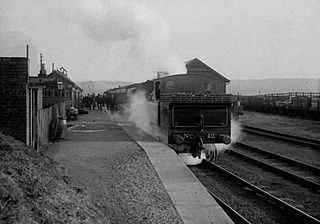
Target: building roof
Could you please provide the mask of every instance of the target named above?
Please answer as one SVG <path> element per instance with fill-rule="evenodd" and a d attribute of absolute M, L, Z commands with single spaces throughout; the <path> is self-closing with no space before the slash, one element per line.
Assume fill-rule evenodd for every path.
<path fill-rule="evenodd" d="M 76 83 L 75 83 L 70 79 L 67 77 L 67 75 L 57 70 L 53 70 L 47 77 L 49 78 L 54 77 L 58 77 L 58 78 L 66 81 L 72 84 L 72 85 L 76 85 Z"/>
<path fill-rule="evenodd" d="M 61 72 L 57 70 L 53 70 L 49 75 L 43 77 L 35 76 L 29 76 L 29 81 L 30 85 L 34 86 L 37 85 L 52 85 L 50 86 L 57 85 L 55 86 L 59 85 L 57 83 L 59 80 L 71 85 L 75 88 L 81 91 L 83 91 L 83 89 L 81 88 L 74 82 Z"/>
<path fill-rule="evenodd" d="M 50 78 L 59 77 L 57 78 L 68 82 L 74 87 L 77 89 L 81 90 L 82 91 L 84 90 L 81 88 L 74 82 L 70 79 L 69 79 L 67 75 L 62 72 L 57 70 L 53 70 L 48 76 L 45 77 Z"/>
<path fill-rule="evenodd" d="M 229 80 L 219 73 L 213 69 L 197 58 L 195 58 L 190 60 L 189 60 L 185 62 L 187 70 L 187 74 L 190 73 L 201 73 L 205 72 L 207 73 L 211 73 L 221 79 L 228 83 L 231 80 Z"/>

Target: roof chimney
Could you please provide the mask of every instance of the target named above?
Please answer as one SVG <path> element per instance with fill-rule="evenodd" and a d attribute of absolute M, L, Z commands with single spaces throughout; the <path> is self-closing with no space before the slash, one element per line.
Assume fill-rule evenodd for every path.
<path fill-rule="evenodd" d="M 52 73 L 54 70 L 54 63 L 52 63 Z"/>
<path fill-rule="evenodd" d="M 38 76 L 41 77 L 45 77 L 46 75 L 45 64 L 43 62 L 43 57 L 41 52 L 40 54 L 40 71 Z"/>
<path fill-rule="evenodd" d="M 65 75 L 67 78 L 67 71 L 64 67 L 60 67 L 59 71 Z"/>

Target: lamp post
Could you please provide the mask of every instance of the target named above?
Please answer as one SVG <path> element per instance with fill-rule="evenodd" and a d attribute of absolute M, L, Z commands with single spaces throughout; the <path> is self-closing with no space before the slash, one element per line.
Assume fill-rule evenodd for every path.
<path fill-rule="evenodd" d="M 61 91 L 63 88 L 63 82 L 62 81 L 58 81 L 57 85 L 58 83 L 58 97 L 59 111 L 59 115 L 62 115 L 61 110 Z"/>
<path fill-rule="evenodd" d="M 75 96 L 76 108 L 78 108 L 79 110 L 80 106 L 80 101 L 79 97 L 80 99 L 79 94 L 79 89 L 75 89 Z"/>
<path fill-rule="evenodd" d="M 64 88 L 62 80 L 57 82 L 58 86 L 58 90 L 59 108 L 59 115 L 58 119 L 59 119 L 58 131 L 57 138 L 60 139 L 64 139 L 66 138 L 67 130 L 67 123 L 65 119 L 65 109 L 63 105 L 61 105 L 61 90 Z"/>

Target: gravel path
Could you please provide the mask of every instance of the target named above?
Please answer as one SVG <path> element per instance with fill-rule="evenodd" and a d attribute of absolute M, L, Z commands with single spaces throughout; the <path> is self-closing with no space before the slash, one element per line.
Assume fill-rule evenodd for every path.
<path fill-rule="evenodd" d="M 59 141 L 54 144 L 47 150 L 46 154 L 53 158 L 66 168 L 70 177 L 90 193 L 92 199 L 99 207 L 105 211 L 112 223 L 183 223 L 166 191 L 159 179 L 144 151 L 117 125 L 105 114 L 99 111 L 95 111 L 85 115 L 81 115 L 78 120 L 74 123 L 75 127 L 68 131 L 68 136 L 66 140 Z"/>

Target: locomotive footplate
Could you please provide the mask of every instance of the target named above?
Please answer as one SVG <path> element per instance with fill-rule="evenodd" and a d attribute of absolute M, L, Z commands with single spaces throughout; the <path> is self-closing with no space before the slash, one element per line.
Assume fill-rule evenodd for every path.
<path fill-rule="evenodd" d="M 192 157 L 201 159 L 201 154 L 204 154 L 207 161 L 211 161 L 216 157 L 217 151 L 215 143 L 219 143 L 230 144 L 232 139 L 226 134 L 216 134 L 211 131 L 204 131 L 202 130 L 197 132 L 191 132 L 185 133 L 181 132 L 172 134 L 172 138 L 174 145 L 171 144 L 177 153 L 191 153 Z"/>
<path fill-rule="evenodd" d="M 176 131 L 178 132 L 174 132 L 170 135 L 172 136 L 170 143 L 174 143 L 179 145 L 187 142 L 191 142 L 193 138 L 197 135 L 200 137 L 201 137 L 203 143 L 206 144 L 211 144 L 220 143 L 229 144 L 230 142 L 230 138 L 228 134 L 221 132 L 223 133 L 216 133 L 212 131 L 202 131 L 201 133 L 193 132 L 180 132 Z"/>

